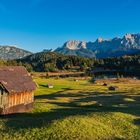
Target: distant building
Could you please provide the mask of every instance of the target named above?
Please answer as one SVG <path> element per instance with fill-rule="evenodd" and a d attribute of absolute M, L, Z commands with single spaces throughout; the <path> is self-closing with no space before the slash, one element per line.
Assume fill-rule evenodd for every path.
<path fill-rule="evenodd" d="M 31 77 L 24 67 L 18 66 L 3 66 L 5 67 L 0 67 L 0 114 L 2 115 L 16 113 L 20 113 L 29 111 L 32 109 L 34 100 L 34 96 L 33 92 L 36 88 L 36 84 L 33 81 Z"/>
<path fill-rule="evenodd" d="M 46 86 L 49 88 L 53 88 L 53 85 L 49 84 Z"/>

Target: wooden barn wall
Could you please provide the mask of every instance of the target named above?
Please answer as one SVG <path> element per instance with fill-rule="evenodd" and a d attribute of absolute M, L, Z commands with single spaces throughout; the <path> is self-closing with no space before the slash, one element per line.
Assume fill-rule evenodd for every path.
<path fill-rule="evenodd" d="M 2 95 L 0 95 L 0 108 L 7 108 L 21 104 L 25 104 L 25 105 L 33 102 L 34 100 L 34 96 L 32 92 L 22 92 L 24 93 L 9 94 L 9 95 L 6 93 L 5 93 Z"/>

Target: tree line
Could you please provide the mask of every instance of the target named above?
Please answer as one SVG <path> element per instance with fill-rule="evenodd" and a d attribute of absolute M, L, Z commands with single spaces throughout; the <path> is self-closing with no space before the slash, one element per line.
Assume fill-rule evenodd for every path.
<path fill-rule="evenodd" d="M 93 66 L 93 59 L 86 58 L 75 56 L 69 56 L 53 52 L 41 52 L 43 53 L 39 53 L 28 56 L 22 59 L 14 60 L 0 60 L 0 66 L 5 65 L 10 66 L 8 65 L 17 66 L 24 66 L 26 67 L 28 71 L 43 72 L 51 72 L 63 70 L 72 70 L 83 71 L 87 69 L 88 68 Z"/>
<path fill-rule="evenodd" d="M 119 70 L 130 71 L 139 73 L 140 67 L 140 55 L 125 56 L 121 57 L 111 58 L 101 59 L 87 58 L 76 56 L 69 56 L 53 52 L 41 52 L 43 53 L 39 53 L 28 56 L 22 59 L 14 60 L 0 60 L 0 66 L 6 65 L 7 66 L 24 66 L 26 67 L 28 71 L 43 72 L 51 72 L 63 70 L 67 70 L 84 71 L 88 69 L 93 69 L 99 67 L 101 67 Z"/>

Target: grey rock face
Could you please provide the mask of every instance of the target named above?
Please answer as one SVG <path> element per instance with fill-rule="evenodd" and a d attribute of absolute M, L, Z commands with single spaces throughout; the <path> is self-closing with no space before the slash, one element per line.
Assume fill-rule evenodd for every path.
<path fill-rule="evenodd" d="M 112 39 L 106 40 L 99 38 L 94 42 L 75 41 L 69 41 L 65 43 L 62 47 L 55 50 L 57 52 L 69 55 L 78 55 L 86 57 L 91 57 L 89 58 L 95 57 L 99 58 L 114 57 L 130 54 L 133 54 L 140 50 L 140 33 L 136 34 L 126 34 L 123 38 L 119 38 L 117 37 Z"/>
<path fill-rule="evenodd" d="M 13 46 L 0 46 L 0 59 L 11 59 L 9 60 L 14 59 L 19 59 L 27 56 L 33 54 L 31 52 L 21 49 L 17 48 Z"/>
<path fill-rule="evenodd" d="M 82 41 L 78 41 L 74 40 L 75 41 L 69 41 L 64 44 L 61 48 L 58 48 L 54 51 L 56 52 L 68 55 L 74 55 L 86 57 L 92 58 L 95 57 L 95 53 L 91 50 L 87 49 L 87 43 Z"/>

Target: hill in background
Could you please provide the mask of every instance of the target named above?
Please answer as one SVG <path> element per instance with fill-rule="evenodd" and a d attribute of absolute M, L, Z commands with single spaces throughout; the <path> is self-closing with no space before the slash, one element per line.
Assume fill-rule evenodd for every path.
<path fill-rule="evenodd" d="M 9 60 L 13 59 L 17 59 L 25 57 L 32 54 L 31 52 L 18 48 L 14 46 L 0 46 L 0 59 L 11 59 Z"/>

